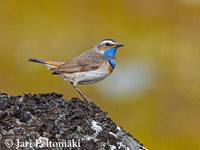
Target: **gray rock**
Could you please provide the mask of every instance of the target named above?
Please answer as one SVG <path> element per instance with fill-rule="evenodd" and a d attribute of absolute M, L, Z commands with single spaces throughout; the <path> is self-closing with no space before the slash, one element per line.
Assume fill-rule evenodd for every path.
<path fill-rule="evenodd" d="M 141 143 L 120 127 L 119 127 L 108 117 L 106 112 L 104 112 L 97 106 L 93 103 L 90 103 L 86 101 L 75 98 L 69 101 L 62 99 L 62 94 L 51 93 L 43 94 L 25 94 L 22 96 L 10 96 L 5 93 L 0 93 L 0 147 L 3 149 L 15 149 L 17 148 L 26 150 L 33 149 L 31 150 L 44 149 L 57 149 L 64 150 L 62 149 L 91 150 L 146 150 Z"/>

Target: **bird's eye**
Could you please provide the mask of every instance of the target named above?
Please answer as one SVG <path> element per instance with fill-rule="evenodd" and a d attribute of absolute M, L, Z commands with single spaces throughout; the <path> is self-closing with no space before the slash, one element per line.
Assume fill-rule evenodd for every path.
<path fill-rule="evenodd" d="M 110 46 L 110 43 L 107 43 L 104 45 L 109 46 Z"/>

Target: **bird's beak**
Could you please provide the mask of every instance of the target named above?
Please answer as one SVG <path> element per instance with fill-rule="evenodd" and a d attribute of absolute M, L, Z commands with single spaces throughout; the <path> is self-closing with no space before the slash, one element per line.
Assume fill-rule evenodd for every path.
<path fill-rule="evenodd" d="M 125 45 L 122 44 L 116 44 L 115 47 L 121 47 Z"/>

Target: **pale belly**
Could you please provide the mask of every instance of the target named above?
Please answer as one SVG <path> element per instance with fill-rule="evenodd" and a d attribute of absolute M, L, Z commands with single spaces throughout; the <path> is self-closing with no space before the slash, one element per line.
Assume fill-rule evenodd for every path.
<path fill-rule="evenodd" d="M 90 84 L 100 81 L 104 79 L 109 75 L 110 75 L 110 73 L 107 69 L 106 67 L 102 67 L 96 70 L 85 72 L 79 72 L 68 74 L 70 73 L 64 73 L 60 75 L 62 77 L 66 79 L 64 80 L 68 80 L 72 82 L 77 82 L 79 84 Z"/>

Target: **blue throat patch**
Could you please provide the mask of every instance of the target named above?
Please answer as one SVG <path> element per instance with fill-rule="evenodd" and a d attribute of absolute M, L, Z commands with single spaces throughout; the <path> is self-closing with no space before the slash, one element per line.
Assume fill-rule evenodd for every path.
<path fill-rule="evenodd" d="M 105 56 L 109 59 L 109 62 L 112 68 L 114 69 L 116 64 L 115 56 L 116 52 L 116 51 L 118 47 L 112 47 L 110 48 L 105 50 L 104 52 Z"/>

